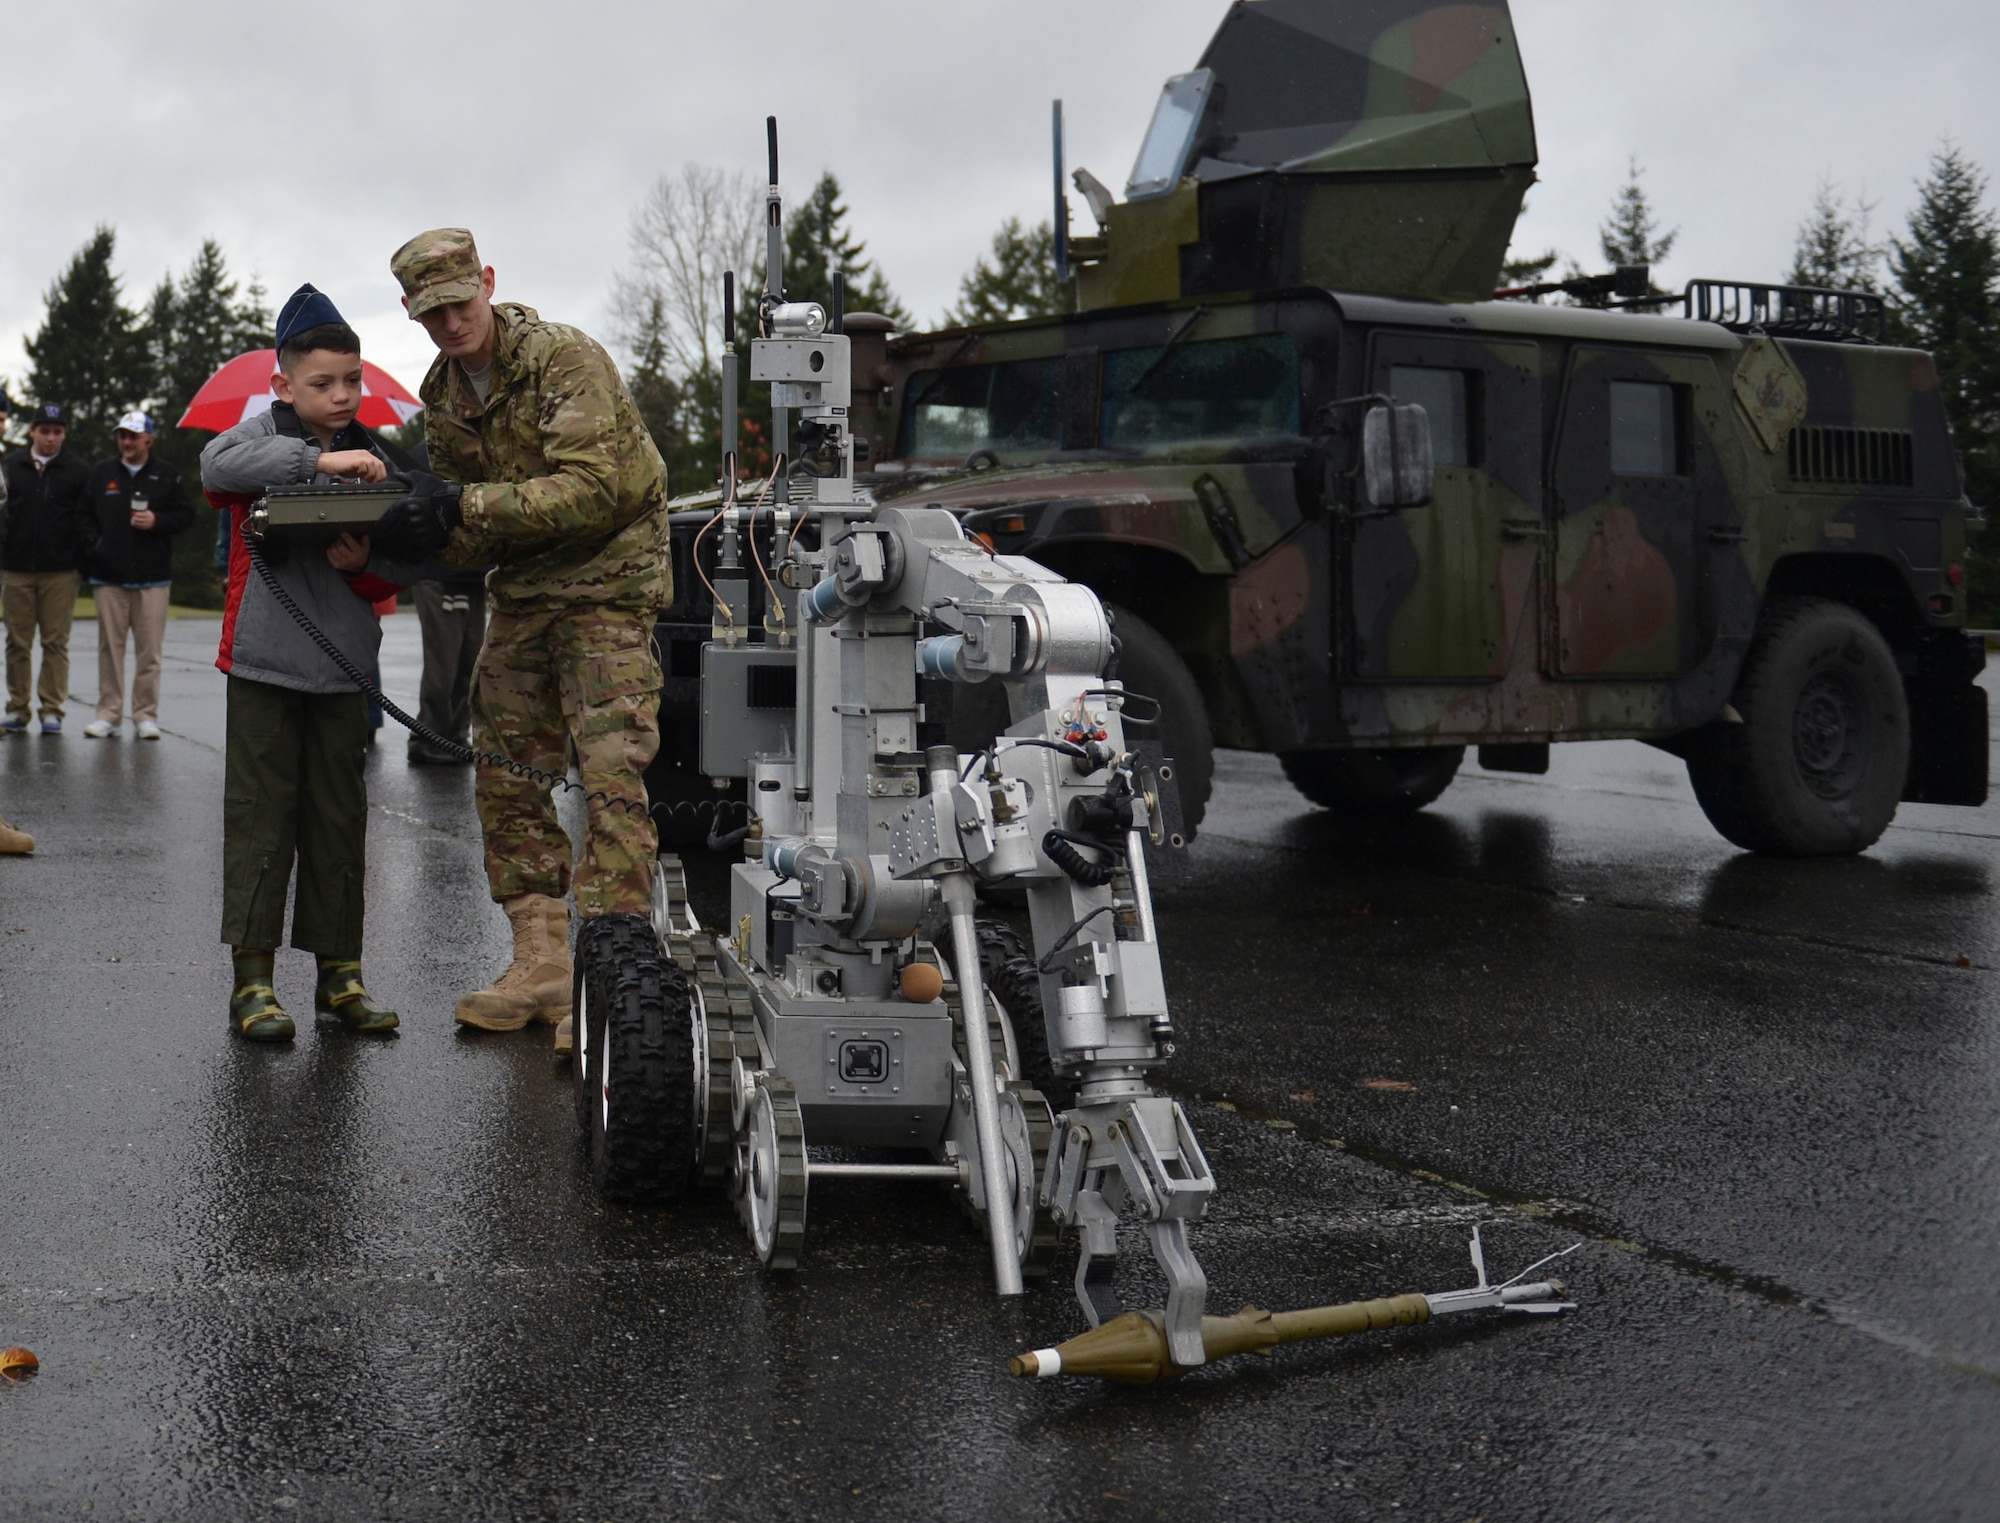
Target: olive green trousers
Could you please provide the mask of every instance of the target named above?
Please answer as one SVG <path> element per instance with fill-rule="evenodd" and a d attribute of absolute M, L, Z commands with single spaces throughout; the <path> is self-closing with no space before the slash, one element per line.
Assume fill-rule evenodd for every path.
<path fill-rule="evenodd" d="M 224 880 L 221 940 L 234 947 L 274 950 L 282 944 L 287 890 L 297 861 L 291 946 L 320 956 L 357 959 L 361 956 L 367 808 L 364 768 L 368 720 L 366 700 L 362 693 L 309 694 L 232 675 L 228 680 L 223 834 Z"/>

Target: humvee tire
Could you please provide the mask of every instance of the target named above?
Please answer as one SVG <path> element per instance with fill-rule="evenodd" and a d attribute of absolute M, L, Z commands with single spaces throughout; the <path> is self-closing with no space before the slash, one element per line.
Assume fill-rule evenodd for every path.
<path fill-rule="evenodd" d="M 1909 764 L 1910 730 L 1907 699 L 1893 654 L 1875 624 L 1851 606 L 1819 597 L 1776 601 L 1762 613 L 1732 701 L 1743 723 L 1714 723 L 1689 740 L 1686 763 L 1697 800 L 1717 831 L 1738 847 L 1763 854 L 1796 857 L 1858 854 L 1879 839 L 1897 810 Z"/>
<path fill-rule="evenodd" d="M 1464 746 L 1355 751 L 1285 753 L 1278 758 L 1288 779 L 1308 800 L 1336 814 L 1361 817 L 1391 817 L 1415 813 L 1437 799 L 1449 786 L 1463 762 Z"/>
<path fill-rule="evenodd" d="M 680 1198 L 696 1174 L 701 1154 L 701 1086 L 708 1076 L 695 1073 L 695 1003 L 680 968 L 664 953 L 646 915 L 607 914 L 584 921 L 575 955 L 574 1039 L 578 1104 L 594 1182 L 608 1201 L 655 1205 Z"/>
<path fill-rule="evenodd" d="M 1109 602 L 1105 605 L 1120 647 L 1110 674 L 1122 681 L 1129 692 L 1158 700 L 1161 715 L 1155 724 L 1138 723 L 1151 712 L 1143 703 L 1126 708 L 1127 741 L 1156 740 L 1174 764 L 1185 836 L 1192 841 L 1203 818 L 1213 785 L 1214 748 L 1205 701 L 1186 665 L 1167 639 L 1137 614 Z"/>

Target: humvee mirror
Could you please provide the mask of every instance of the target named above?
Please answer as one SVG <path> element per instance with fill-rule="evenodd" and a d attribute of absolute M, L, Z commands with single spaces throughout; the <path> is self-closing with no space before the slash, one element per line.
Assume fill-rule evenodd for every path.
<path fill-rule="evenodd" d="M 1429 413 L 1419 404 L 1389 402 L 1370 406 L 1364 414 L 1361 438 L 1361 478 L 1367 506 L 1377 509 L 1414 508 L 1429 505 L 1433 497 L 1433 460 Z"/>

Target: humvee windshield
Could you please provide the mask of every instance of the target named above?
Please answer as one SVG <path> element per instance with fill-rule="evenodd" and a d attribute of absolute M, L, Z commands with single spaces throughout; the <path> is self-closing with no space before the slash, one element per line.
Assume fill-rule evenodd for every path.
<path fill-rule="evenodd" d="M 1293 338 L 1285 333 L 1111 352 L 1103 357 L 1100 445 L 1133 448 L 1209 440 L 1294 435 L 1299 432 L 1298 362 Z"/>
<path fill-rule="evenodd" d="M 921 372 L 911 377 L 909 389 L 914 402 L 906 418 L 902 454 L 917 457 L 965 457 L 983 450 L 1000 455 L 1045 453 L 1059 448 L 1062 416 L 1060 385 L 1062 361 L 1049 358 Z"/>

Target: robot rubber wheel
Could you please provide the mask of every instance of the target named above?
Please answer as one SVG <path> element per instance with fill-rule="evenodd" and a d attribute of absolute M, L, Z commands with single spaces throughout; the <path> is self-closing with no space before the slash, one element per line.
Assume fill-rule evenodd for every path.
<path fill-rule="evenodd" d="M 738 1144 L 736 1176 L 733 1182 L 739 1211 L 760 1260 L 773 1271 L 795 1270 L 804 1242 L 809 1171 L 802 1119 L 793 1086 L 788 1081 L 759 1073 L 747 1093 L 743 1129 Z"/>
<path fill-rule="evenodd" d="M 685 1192 L 699 1163 L 704 1120 L 706 1076 L 697 1063 L 705 1034 L 697 1029 L 698 1007 L 682 972 L 662 950 L 647 916 L 615 913 L 586 920 L 577 941 L 573 1006 L 579 1117 L 588 1146 L 592 1176 L 605 1199 L 628 1203 L 666 1203 Z"/>

